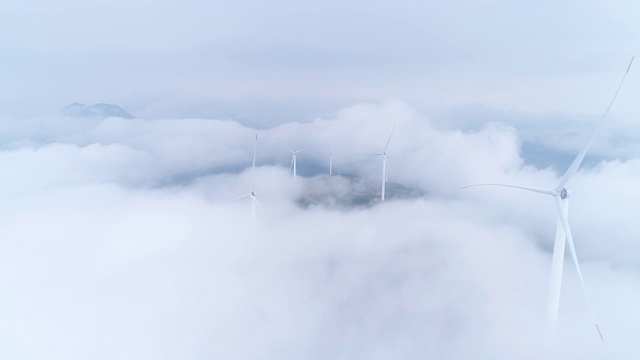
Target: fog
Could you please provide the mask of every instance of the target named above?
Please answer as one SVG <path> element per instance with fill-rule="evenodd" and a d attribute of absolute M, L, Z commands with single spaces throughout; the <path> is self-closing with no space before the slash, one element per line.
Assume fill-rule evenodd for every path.
<path fill-rule="evenodd" d="M 572 262 L 566 261 L 557 329 L 550 333 L 544 320 L 556 211 L 552 199 L 512 189 L 487 187 L 461 188 L 473 183 L 494 182 L 553 188 L 561 175 L 552 167 L 538 167 L 523 158 L 521 129 L 500 121 L 488 122 L 474 128 L 446 128 L 398 99 L 338 108 L 334 117 L 255 129 L 229 119 L 90 119 L 59 117 L 7 118 L 2 121 L 0 167 L 6 170 L 1 182 L 0 222 L 4 233 L 0 254 L 2 358 L 9 359 L 339 359 L 440 358 L 455 359 L 622 358 L 636 354 L 640 296 L 638 235 L 634 208 L 640 201 L 640 162 L 633 153 L 614 160 L 594 160 L 573 178 L 570 220 L 585 280 L 605 341 L 601 342 L 593 325 Z M 389 146 L 389 200 L 379 204 L 381 158 L 354 155 L 359 152 L 379 152 L 396 124 Z M 258 155 L 252 181 L 262 209 L 253 218 L 249 198 L 228 201 L 251 191 L 253 147 Z M 300 175 L 295 181 L 289 172 L 291 155 L 287 147 L 306 149 L 297 156 Z M 328 142 L 332 146 L 336 176 L 328 178 Z M 392 187 L 401 185 L 414 192 L 404 198 Z M 346 201 L 356 193 L 368 200 L 357 204 Z M 596 123 L 582 125 L 591 132 Z M 606 153 L 608 144 L 598 144 Z"/>

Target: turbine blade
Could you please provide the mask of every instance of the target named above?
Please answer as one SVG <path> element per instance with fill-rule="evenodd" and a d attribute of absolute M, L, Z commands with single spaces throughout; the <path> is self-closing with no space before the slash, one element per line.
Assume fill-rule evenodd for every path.
<path fill-rule="evenodd" d="M 242 195 L 238 197 L 225 201 L 225 203 L 229 203 L 234 202 L 241 199 L 245 198 L 252 195 L 250 194 L 252 193 L 249 193 Z"/>
<path fill-rule="evenodd" d="M 627 69 L 620 82 L 611 100 L 601 118 L 595 130 L 586 146 L 582 149 L 574 160 L 561 179 L 559 183 L 555 189 L 561 191 L 576 173 L 584 159 L 589 149 L 600 130 L 608 113 L 616 99 L 619 92 L 629 71 L 634 58 L 632 57 Z"/>
<path fill-rule="evenodd" d="M 256 196 L 251 196 L 252 200 L 256 205 L 260 211 L 263 211 L 263 209 L 261 205 Z"/>
<path fill-rule="evenodd" d="M 288 148 L 290 152 L 293 153 L 295 152 L 291 149 L 291 148 L 287 146 L 287 150 Z"/>
<path fill-rule="evenodd" d="M 546 189 L 542 188 L 526 187 L 512 185 L 504 184 L 491 183 L 487 183 L 485 184 L 476 184 L 464 186 L 463 189 L 466 188 L 481 186 L 495 186 L 508 187 L 520 189 L 535 192 L 549 195 L 553 195 L 553 190 Z"/>
<path fill-rule="evenodd" d="M 568 209 L 568 199 L 561 200 L 559 196 L 554 196 L 554 198 L 558 212 L 559 218 L 562 224 L 573 261 L 580 281 L 587 305 L 601 340 L 604 340 L 601 332 L 590 301 L 583 278 L 577 257 L 570 227 L 568 221 L 568 214 L 563 201 L 566 203 Z"/>
<path fill-rule="evenodd" d="M 330 156 L 333 154 L 331 150 L 331 148 L 328 142 L 326 142 L 326 143 L 328 150 Z"/>
<path fill-rule="evenodd" d="M 384 148 L 383 153 L 386 153 L 386 151 L 392 136 L 395 130 L 397 124 L 394 124 L 394 126 L 390 135 L 388 139 Z"/>
<path fill-rule="evenodd" d="M 257 145 L 257 135 L 256 133 L 254 148 L 253 160 L 252 165 L 252 169 L 250 187 L 250 191 L 253 192 L 254 190 L 254 181 L 255 165 L 256 161 Z"/>
<path fill-rule="evenodd" d="M 565 251 L 566 237 L 561 219 L 558 217 L 556 226 L 556 230 L 552 260 L 551 273 L 549 285 L 548 301 L 547 314 L 550 327 L 553 329 L 557 322 L 562 279 L 563 267 Z"/>

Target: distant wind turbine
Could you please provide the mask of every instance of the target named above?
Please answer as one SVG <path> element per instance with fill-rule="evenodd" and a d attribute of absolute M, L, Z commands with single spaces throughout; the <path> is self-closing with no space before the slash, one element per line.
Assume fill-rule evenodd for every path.
<path fill-rule="evenodd" d="M 329 175 L 331 176 L 333 172 L 332 171 L 333 163 L 332 159 L 335 154 L 332 151 L 330 146 L 328 142 L 327 141 L 327 146 L 329 154 L 328 156 L 329 162 Z"/>
<path fill-rule="evenodd" d="M 242 199 L 247 197 L 251 197 L 252 211 L 252 216 L 256 217 L 256 211 L 258 207 L 261 211 L 262 208 L 257 198 L 256 194 L 254 190 L 254 178 L 256 158 L 257 146 L 257 135 L 256 133 L 254 148 L 251 176 L 250 187 L 250 192 L 229 201 L 231 202 Z"/>
<path fill-rule="evenodd" d="M 304 151 L 304 149 L 302 149 L 295 151 L 288 147 L 287 147 L 290 151 L 292 154 L 292 159 L 291 163 L 290 168 L 292 171 L 294 180 L 296 179 L 297 173 L 297 154 L 300 152 Z"/>
<path fill-rule="evenodd" d="M 557 215 L 557 224 L 552 261 L 551 276 L 548 299 L 548 319 L 551 326 L 555 327 L 557 320 L 562 276 L 565 246 L 565 242 L 568 243 L 572 259 L 576 269 L 586 301 L 589 310 L 599 335 L 603 341 L 603 336 L 592 308 L 580 268 L 568 219 L 568 209 L 570 193 L 566 186 L 576 173 L 595 138 L 599 132 L 607 115 L 613 104 L 629 71 L 634 58 L 632 57 L 626 71 L 605 111 L 602 116 L 596 129 L 586 146 L 582 149 L 564 174 L 555 188 L 551 189 L 529 187 L 501 184 L 479 184 L 467 186 L 499 186 L 515 188 L 544 194 L 552 196 L 556 205 Z"/>
<path fill-rule="evenodd" d="M 387 178 L 387 174 L 388 160 L 386 153 L 386 151 L 397 124 L 395 124 L 390 135 L 381 153 L 369 153 L 357 154 L 360 155 L 368 155 L 381 156 L 382 160 L 382 178 L 381 183 L 382 181 L 381 192 L 381 201 L 385 201 L 385 194 Z"/>

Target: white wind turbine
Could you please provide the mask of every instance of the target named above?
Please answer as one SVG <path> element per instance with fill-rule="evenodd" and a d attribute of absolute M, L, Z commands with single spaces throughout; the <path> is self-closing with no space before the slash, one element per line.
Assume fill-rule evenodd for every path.
<path fill-rule="evenodd" d="M 557 215 L 557 223 L 552 260 L 551 276 L 549 289 L 548 302 L 548 319 L 551 326 L 554 327 L 557 321 L 562 276 L 565 247 L 565 240 L 568 244 L 571 255 L 586 301 L 586 303 L 600 337 L 603 341 L 603 336 L 592 308 L 580 268 L 568 219 L 568 209 L 570 194 L 569 190 L 565 187 L 576 173 L 591 145 L 598 133 L 603 123 L 605 118 L 613 104 L 624 81 L 633 61 L 633 56 L 627 69 L 612 98 L 601 118 L 597 127 L 592 136 L 587 144 L 579 153 L 558 183 L 555 188 L 551 189 L 528 187 L 502 184 L 479 184 L 467 186 L 499 186 L 510 187 L 544 194 L 552 196 L 556 205 Z"/>
<path fill-rule="evenodd" d="M 288 147 L 287 147 L 292 154 L 292 158 L 290 168 L 292 171 L 294 180 L 296 179 L 297 173 L 297 154 L 305 150 L 303 149 L 302 149 L 295 151 Z"/>
<path fill-rule="evenodd" d="M 329 174 L 331 177 L 332 173 L 333 162 L 332 160 L 333 156 L 337 154 L 335 154 L 333 153 L 330 146 L 328 142 L 327 141 L 327 146 L 329 154 L 328 156 L 329 162 Z"/>
<path fill-rule="evenodd" d="M 254 178 L 256 158 L 257 146 L 257 135 L 256 133 L 254 148 L 251 176 L 250 188 L 250 192 L 236 198 L 230 200 L 230 202 L 249 197 L 251 198 L 252 210 L 252 216 L 256 217 L 256 211 L 258 207 L 261 211 L 262 208 L 256 196 L 254 189 Z"/>
<path fill-rule="evenodd" d="M 387 173 L 388 159 L 386 153 L 386 151 L 397 124 L 395 124 L 390 135 L 381 153 L 377 153 L 357 154 L 360 155 L 368 155 L 381 156 L 382 160 L 382 181 L 381 179 L 382 184 L 381 189 L 381 201 L 385 201 L 385 194 L 387 178 Z"/>

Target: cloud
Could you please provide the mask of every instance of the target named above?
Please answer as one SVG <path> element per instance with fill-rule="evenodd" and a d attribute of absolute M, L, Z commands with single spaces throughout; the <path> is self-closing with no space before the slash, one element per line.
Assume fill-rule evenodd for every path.
<path fill-rule="evenodd" d="M 632 334 L 637 333 L 638 257 L 634 212 L 638 166 L 636 157 L 605 162 L 580 170 L 572 183 L 570 219 L 587 287 L 607 342 L 599 343 L 571 261 L 566 261 L 558 327 L 549 340 L 544 319 L 555 216 L 554 202 L 542 195 L 501 188 L 459 188 L 483 181 L 554 187 L 560 174 L 528 164 L 521 156 L 522 137 L 519 128 L 496 120 L 468 129 L 444 127 L 397 99 L 378 103 L 361 103 L 338 111 L 334 117 L 255 130 L 230 120 L 196 119 L 76 119 L 56 117 L 18 119 L 3 121 L 0 165 L 7 171 L 2 180 L 0 279 L 5 295 L 2 302 L 2 358 L 91 358 L 382 359 L 391 358 L 512 359 L 624 357 L 637 351 Z M 397 127 L 388 147 L 391 174 L 389 189 L 397 183 L 412 191 L 413 197 L 393 199 L 382 204 L 352 206 L 343 200 L 357 194 L 372 201 L 379 195 L 380 159 L 353 155 L 357 152 L 381 151 L 395 123 Z M 290 156 L 287 146 L 306 149 L 297 158 L 303 176 L 294 181 L 288 172 Z M 253 218 L 249 199 L 227 202 L 250 191 L 252 180 L 263 209 Z M 336 154 L 334 168 L 340 176 L 327 177 L 327 141 Z M 257 169 L 250 170 L 257 133 Z M 327 205 L 304 199 L 328 195 Z"/>

